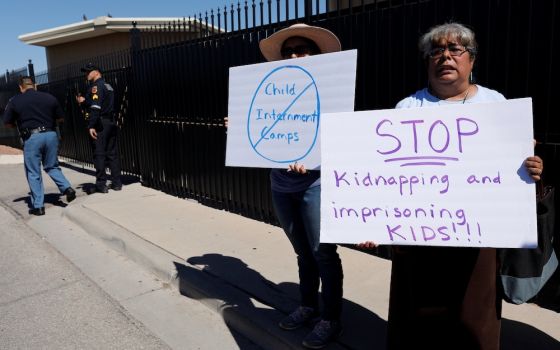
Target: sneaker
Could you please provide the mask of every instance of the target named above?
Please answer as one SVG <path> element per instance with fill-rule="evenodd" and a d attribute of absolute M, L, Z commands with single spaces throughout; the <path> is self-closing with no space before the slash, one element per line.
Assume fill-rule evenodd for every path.
<path fill-rule="evenodd" d="M 303 340 L 302 345 L 307 348 L 314 349 L 320 349 L 324 347 L 329 343 L 334 340 L 342 334 L 342 328 L 339 321 L 332 321 L 320 320 L 316 325 L 312 332 L 307 335 Z"/>
<path fill-rule="evenodd" d="M 317 315 L 317 314 L 313 308 L 303 306 L 299 306 L 298 308 L 279 322 L 279 327 L 286 330 L 294 330 L 299 328 L 310 321 L 314 319 Z"/>
<path fill-rule="evenodd" d="M 67 202 L 71 202 L 72 201 L 76 198 L 76 193 L 75 191 L 71 186 L 64 191 L 63 195 L 67 196 L 66 197 Z"/>

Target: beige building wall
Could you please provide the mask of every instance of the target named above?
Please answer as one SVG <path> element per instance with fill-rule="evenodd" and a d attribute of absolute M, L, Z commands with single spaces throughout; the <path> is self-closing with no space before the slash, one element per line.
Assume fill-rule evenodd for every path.
<path fill-rule="evenodd" d="M 94 57 L 130 49 L 130 32 L 116 32 L 88 39 L 84 39 L 46 47 L 46 51 L 47 65 L 49 70 Z M 179 33 L 167 32 L 165 33 L 155 33 L 143 34 L 150 36 L 152 42 L 157 43 L 169 43 L 187 40 L 196 36 L 197 33 Z"/>
<path fill-rule="evenodd" d="M 83 40 L 77 41 L 51 46 L 46 48 L 47 65 L 49 70 L 55 68 L 96 56 L 109 54 L 118 51 L 125 50 L 130 48 L 130 36 L 128 32 L 121 33 L 119 32 Z"/>

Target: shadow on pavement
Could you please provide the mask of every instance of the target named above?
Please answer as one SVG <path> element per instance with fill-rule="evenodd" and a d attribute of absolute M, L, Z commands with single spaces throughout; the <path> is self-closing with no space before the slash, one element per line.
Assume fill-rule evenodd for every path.
<path fill-rule="evenodd" d="M 96 186 L 94 182 L 89 182 L 85 183 L 82 183 L 77 186 L 76 187 L 77 190 L 80 189 L 85 193 L 89 195 L 90 194 L 96 193 Z M 123 175 L 125 176 L 121 176 L 121 180 L 124 187 L 128 185 L 139 182 L 139 180 L 137 177 L 129 175 Z M 95 174 L 91 175 L 93 176 L 92 180 L 95 181 Z M 112 183 L 108 180 L 108 184 Z"/>
<path fill-rule="evenodd" d="M 83 166 L 78 165 L 67 162 L 59 161 L 59 165 L 66 168 L 79 172 L 84 173 L 90 175 L 94 177 L 95 175 L 95 170 L 91 169 L 87 169 Z"/>
<path fill-rule="evenodd" d="M 250 323 L 256 322 L 263 317 L 270 319 L 277 317 L 274 310 L 256 307 L 251 299 L 250 294 L 239 298 L 240 293 L 232 293 L 228 287 L 233 287 L 228 285 L 224 286 L 219 280 L 196 268 L 182 264 L 174 263 L 178 274 L 179 286 L 179 290 L 181 294 L 187 297 L 204 302 L 205 300 L 210 301 L 205 303 L 213 309 L 216 309 L 222 316 L 225 323 L 234 339 L 241 350 L 247 350 L 254 349 L 255 345 L 248 345 L 245 338 L 252 338 L 246 334 L 252 334 Z M 246 322 L 243 316 L 239 317 L 238 310 L 243 309 L 245 314 L 253 315 L 253 319 Z M 217 300 L 218 304 L 214 306 L 213 300 Z M 210 277 L 211 281 L 207 282 Z"/>
<path fill-rule="evenodd" d="M 550 350 L 560 350 L 560 342 L 545 333 L 534 327 L 520 322 L 507 319 L 502 319 L 501 344 L 501 350 L 523 350 L 527 349 Z"/>
<path fill-rule="evenodd" d="M 69 204 L 62 201 L 61 198 L 62 194 L 58 193 L 46 193 L 44 196 L 44 202 L 46 207 L 46 204 L 50 204 L 54 206 L 65 207 Z M 30 210 L 32 207 L 30 193 L 28 193 L 28 195 L 24 197 L 19 197 L 14 199 L 13 201 L 14 203 L 21 202 L 25 202 Z"/>
<path fill-rule="evenodd" d="M 91 176 L 94 183 L 95 179 L 95 170 L 93 169 L 83 167 L 85 166 L 80 166 L 78 165 L 65 162 L 60 162 L 61 166 L 78 172 L 86 174 Z M 123 184 L 124 185 L 128 185 L 134 183 L 139 182 L 139 178 L 137 176 L 125 174 L 121 174 L 121 180 Z"/>
<path fill-rule="evenodd" d="M 259 314 L 259 318 L 266 318 L 272 327 L 276 328 L 279 321 L 299 305 L 299 288 L 297 284 L 289 282 L 284 282 L 277 284 L 267 279 L 258 272 L 250 268 L 240 259 L 219 254 L 207 254 L 187 259 L 187 263 L 194 265 L 203 266 L 203 270 L 177 264 L 177 269 L 179 273 L 180 289 L 181 294 L 197 299 L 203 297 L 192 291 L 193 282 L 205 274 L 206 280 L 210 276 L 217 279 L 240 292 L 244 298 L 241 302 L 237 299 L 232 299 L 228 293 L 214 290 L 215 294 L 204 297 L 222 300 L 229 304 L 244 307 Z M 384 349 L 386 340 L 386 321 L 371 311 L 349 300 L 344 299 L 342 321 L 344 328 L 344 332 L 338 343 L 345 347 L 353 349 Z M 308 328 L 285 333 L 286 337 L 290 337 L 297 345 L 312 328 Z M 253 299 L 268 306 L 273 309 L 254 307 Z M 226 314 L 224 312 L 224 318 L 227 322 Z"/>

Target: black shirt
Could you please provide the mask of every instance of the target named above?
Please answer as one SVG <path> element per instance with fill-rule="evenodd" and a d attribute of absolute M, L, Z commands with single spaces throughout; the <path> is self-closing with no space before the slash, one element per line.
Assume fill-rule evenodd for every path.
<path fill-rule="evenodd" d="M 88 128 L 95 128 L 100 118 L 112 118 L 113 116 L 114 92 L 112 87 L 101 78 L 93 82 L 89 89 L 85 97 L 85 104 L 89 110 L 89 115 Z"/>
<path fill-rule="evenodd" d="M 21 130 L 26 129 L 32 129 L 40 127 L 54 128 L 56 119 L 65 117 L 60 105 L 55 97 L 47 93 L 37 91 L 33 89 L 28 89 L 22 94 L 14 96 L 8 103 L 5 110 L 3 118 L 5 124 L 16 124 Z"/>

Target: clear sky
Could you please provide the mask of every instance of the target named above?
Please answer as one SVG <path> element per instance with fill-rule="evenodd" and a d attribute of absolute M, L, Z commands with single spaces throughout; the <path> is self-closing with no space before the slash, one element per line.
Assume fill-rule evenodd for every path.
<path fill-rule="evenodd" d="M 199 12 L 230 6 L 233 0 L 92 0 L 88 1 L 78 0 L 8 0 L 2 2 L 2 7 L 0 11 L 0 76 L 8 69 L 10 70 L 25 66 L 30 58 L 33 62 L 37 73 L 46 70 L 46 60 L 44 48 L 25 44 L 17 39 L 19 35 L 52 28 L 82 21 L 83 14 L 89 19 L 110 14 L 115 17 L 187 17 Z M 237 4 L 237 0 L 233 1 Z"/>

